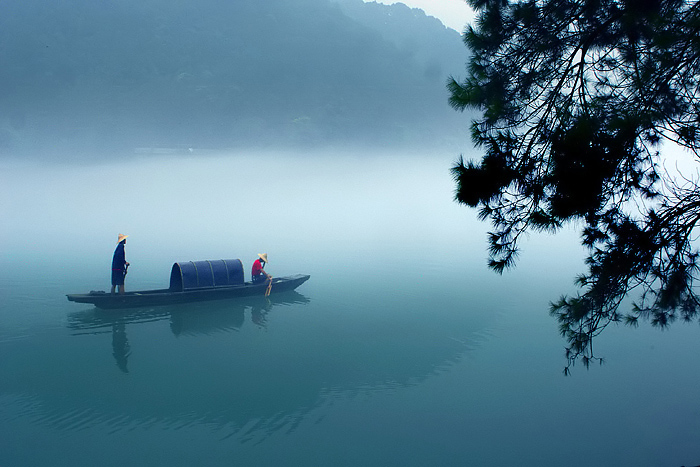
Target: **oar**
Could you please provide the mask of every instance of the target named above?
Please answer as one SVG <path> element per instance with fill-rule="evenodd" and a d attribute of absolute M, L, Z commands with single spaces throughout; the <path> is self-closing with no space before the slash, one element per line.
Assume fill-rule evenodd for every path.
<path fill-rule="evenodd" d="M 272 276 L 268 275 L 268 279 L 269 281 L 268 286 L 265 293 L 265 297 L 267 297 L 269 296 L 271 292 L 272 282 Z"/>

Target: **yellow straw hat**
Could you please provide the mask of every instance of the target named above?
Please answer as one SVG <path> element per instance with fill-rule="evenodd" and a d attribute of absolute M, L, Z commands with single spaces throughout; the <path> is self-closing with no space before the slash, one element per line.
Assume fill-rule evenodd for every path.
<path fill-rule="evenodd" d="M 119 234 L 118 237 L 118 242 L 116 243 L 120 243 L 128 237 L 128 235 Z"/>
<path fill-rule="evenodd" d="M 266 263 L 268 263 L 267 254 L 268 253 L 264 253 L 262 254 L 258 254 L 259 257 Z"/>

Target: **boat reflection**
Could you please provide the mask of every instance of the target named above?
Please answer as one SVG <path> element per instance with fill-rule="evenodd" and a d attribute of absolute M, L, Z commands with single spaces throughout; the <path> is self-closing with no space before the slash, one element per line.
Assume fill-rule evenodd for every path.
<path fill-rule="evenodd" d="M 294 290 L 267 297 L 250 297 L 238 299 L 127 310 L 105 310 L 97 308 L 72 313 L 68 315 L 68 328 L 74 331 L 74 335 L 112 333 L 112 353 L 118 368 L 124 373 L 128 373 L 128 360 L 131 350 L 126 331 L 127 326 L 170 319 L 170 329 L 175 336 L 199 335 L 209 335 L 215 333 L 237 331 L 242 327 L 245 321 L 246 311 L 250 310 L 251 323 L 263 328 L 267 326 L 267 316 L 275 307 L 309 303 L 310 299 Z"/>
<path fill-rule="evenodd" d="M 310 301 L 307 297 L 295 291 L 290 291 L 267 297 L 253 297 L 216 301 L 123 310 L 105 310 L 96 308 L 70 313 L 68 317 L 68 328 L 82 333 L 98 332 L 116 324 L 136 324 L 171 319 L 171 331 L 176 335 L 189 334 L 210 334 L 215 332 L 236 330 L 242 326 L 244 321 L 243 313 L 249 309 L 254 316 L 253 323 L 260 324 L 261 316 L 264 323 L 264 316 L 275 307 L 296 304 L 304 304 Z"/>

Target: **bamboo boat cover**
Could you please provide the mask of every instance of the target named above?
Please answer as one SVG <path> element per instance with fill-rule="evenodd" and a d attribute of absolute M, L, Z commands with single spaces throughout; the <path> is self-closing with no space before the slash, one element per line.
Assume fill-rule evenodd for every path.
<path fill-rule="evenodd" d="M 200 288 L 209 287 L 219 287 L 235 285 L 242 285 L 244 282 L 244 273 L 242 263 L 240 259 L 229 259 L 225 260 L 212 260 L 181 262 L 174 263 L 172 267 L 170 281 L 170 291 L 183 291 Z"/>

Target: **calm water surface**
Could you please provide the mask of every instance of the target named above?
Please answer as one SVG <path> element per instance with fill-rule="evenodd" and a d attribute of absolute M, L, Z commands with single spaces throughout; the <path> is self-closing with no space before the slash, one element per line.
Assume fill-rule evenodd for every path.
<path fill-rule="evenodd" d="M 2 173 L 0 293 L 0 466 L 70 465 L 274 465 L 675 466 L 700 464 L 700 328 L 678 324 L 667 330 L 612 328 L 599 338 L 596 349 L 608 362 L 588 371 L 576 366 L 573 377 L 563 377 L 563 342 L 547 312 L 549 301 L 572 291 L 571 280 L 582 267 L 575 234 L 530 238 L 517 269 L 501 277 L 485 270 L 485 230 L 472 213 L 451 203 L 450 156 L 365 158 L 345 154 L 335 158 L 268 155 L 144 160 L 86 167 L 48 167 L 39 171 L 28 165 L 6 164 Z M 110 312 L 68 302 L 64 294 L 108 288 L 110 260 L 117 234 L 128 233 L 127 258 L 132 264 L 126 283 L 130 289 L 165 287 L 173 261 L 241 257 L 248 270 L 257 252 L 268 251 L 272 275 L 308 273 L 312 278 L 295 292 L 276 296 Z"/>

